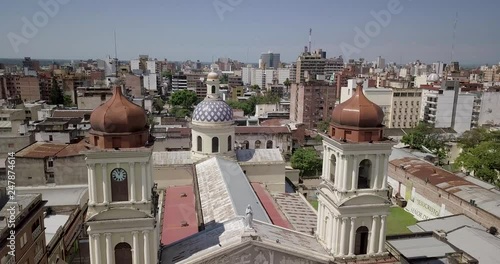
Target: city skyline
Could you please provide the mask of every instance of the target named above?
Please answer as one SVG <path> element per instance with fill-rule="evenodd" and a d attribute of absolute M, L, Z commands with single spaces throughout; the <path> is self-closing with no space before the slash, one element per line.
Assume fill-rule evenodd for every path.
<path fill-rule="evenodd" d="M 118 57 L 124 60 L 136 58 L 140 54 L 149 54 L 151 58 L 166 59 L 174 61 L 197 60 L 208 62 L 219 57 L 227 57 L 245 62 L 257 62 L 260 54 L 270 51 L 281 54 L 282 62 L 293 62 L 308 43 L 309 28 L 312 28 L 312 50 L 322 48 L 331 57 L 342 55 L 355 59 L 362 57 L 369 61 L 375 60 L 378 55 L 396 63 L 420 60 L 429 63 L 435 61 L 450 62 L 454 24 L 458 13 L 453 60 L 466 64 L 496 64 L 500 59 L 500 52 L 496 48 L 500 42 L 500 37 L 489 25 L 499 24 L 500 20 L 495 14 L 494 1 L 483 1 L 480 6 L 472 2 L 460 3 L 452 1 L 426 1 L 394 0 L 353 3 L 346 1 L 318 1 L 313 4 L 305 2 L 221 0 L 203 2 L 187 1 L 136 3 L 99 2 L 92 1 L 96 4 L 83 3 L 72 0 L 42 0 L 36 3 L 12 2 L 4 4 L 10 12 L 0 17 L 0 58 L 19 58 L 27 56 L 42 59 L 84 59 L 114 56 L 114 42 L 113 31 L 117 31 Z M 31 22 L 37 32 L 27 36 L 23 30 L 27 22 Z M 366 33 L 368 41 L 359 46 L 359 31 Z M 373 34 L 366 32 L 365 25 L 377 23 L 379 28 L 371 28 Z M 382 14 L 377 19 L 376 14 L 386 13 L 392 9 L 398 12 L 390 12 L 390 18 L 386 20 Z M 45 9 L 40 3 L 52 3 Z"/>

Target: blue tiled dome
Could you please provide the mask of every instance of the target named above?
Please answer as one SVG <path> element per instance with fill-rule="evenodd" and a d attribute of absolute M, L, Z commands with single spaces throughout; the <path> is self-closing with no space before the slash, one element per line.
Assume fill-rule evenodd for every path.
<path fill-rule="evenodd" d="M 219 100 L 208 100 L 206 99 L 198 104 L 194 109 L 192 121 L 199 122 L 208 122 L 212 123 L 223 122 L 228 122 L 233 121 L 233 113 L 232 109 L 225 101 Z"/>

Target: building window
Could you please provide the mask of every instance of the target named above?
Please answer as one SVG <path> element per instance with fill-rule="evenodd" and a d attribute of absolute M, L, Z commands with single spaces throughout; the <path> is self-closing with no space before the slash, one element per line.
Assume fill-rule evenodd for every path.
<path fill-rule="evenodd" d="M 249 149 L 249 143 L 246 139 L 243 143 L 243 149 Z"/>
<path fill-rule="evenodd" d="M 53 136 L 51 135 L 49 135 L 49 141 L 53 141 Z"/>
<path fill-rule="evenodd" d="M 199 136 L 197 138 L 197 151 L 200 152 L 202 151 L 202 138 L 203 137 Z"/>
<path fill-rule="evenodd" d="M 14 143 L 8 143 L 8 148 L 14 148 Z"/>
<path fill-rule="evenodd" d="M 228 150 L 229 151 L 233 150 L 232 149 L 232 139 L 231 135 L 229 135 L 227 140 Z"/>
<path fill-rule="evenodd" d="M 362 255 L 367 254 L 368 242 L 368 228 L 364 226 L 360 226 L 356 231 L 355 242 L 355 255 Z"/>
<path fill-rule="evenodd" d="M 268 149 L 272 149 L 273 147 L 273 141 L 272 140 L 268 140 L 266 144 L 266 148 Z"/>
<path fill-rule="evenodd" d="M 370 160 L 369 159 L 365 159 L 360 162 L 358 172 L 358 184 L 357 188 L 360 189 L 366 189 L 370 188 L 370 186 L 371 174 L 370 176 L 372 164 Z"/>
<path fill-rule="evenodd" d="M 213 137 L 212 140 L 212 153 L 216 153 L 219 152 L 219 141 L 218 137 Z"/>
<path fill-rule="evenodd" d="M 53 160 L 54 159 L 50 158 L 48 160 L 48 167 L 51 168 L 53 167 Z"/>
<path fill-rule="evenodd" d="M 216 87 L 213 85 L 211 88 L 211 93 L 214 94 L 216 93 Z"/>
<path fill-rule="evenodd" d="M 259 149 L 261 144 L 261 141 L 260 140 L 256 140 L 255 143 L 255 149 Z"/>
<path fill-rule="evenodd" d="M 115 263 L 132 264 L 132 253 L 130 244 L 129 244 L 125 242 L 121 242 L 116 245 L 114 251 L 115 259 Z"/>

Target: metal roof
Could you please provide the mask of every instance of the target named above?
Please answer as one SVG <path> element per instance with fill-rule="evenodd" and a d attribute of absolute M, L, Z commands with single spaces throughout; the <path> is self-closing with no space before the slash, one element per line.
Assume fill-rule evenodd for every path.
<path fill-rule="evenodd" d="M 16 186 L 16 194 L 42 194 L 42 198 L 47 201 L 46 206 L 69 206 L 80 205 L 86 202 L 88 198 L 88 185 L 60 185 L 56 186 L 38 186 L 32 187 Z"/>
<path fill-rule="evenodd" d="M 411 261 L 413 259 L 417 259 L 438 258 L 445 257 L 446 254 L 456 252 L 450 245 L 444 242 L 439 240 L 431 235 L 427 236 L 421 237 L 395 238 L 397 239 L 388 239 L 387 242 L 394 248 L 403 256 Z"/>
<path fill-rule="evenodd" d="M 241 149 L 236 151 L 236 155 L 239 162 L 252 163 L 284 163 L 284 160 L 279 149 Z"/>
<path fill-rule="evenodd" d="M 203 217 L 203 221 L 206 226 L 224 222 L 229 220 L 237 216 L 244 216 L 247 206 L 251 205 L 253 212 L 254 219 L 269 223 L 271 222 L 267 214 L 252 188 L 246 176 L 238 163 L 224 159 L 220 157 L 213 157 L 196 165 L 196 172 L 197 176 Z"/>
<path fill-rule="evenodd" d="M 470 227 L 462 227 L 447 233 L 446 237 L 450 243 L 462 250 L 466 252 L 470 255 L 476 259 L 482 264 L 498 264 L 500 257 L 500 238 L 497 237 L 490 234 L 483 229 L 478 229 Z"/>
<path fill-rule="evenodd" d="M 431 184 L 449 193 L 454 195 L 468 203 L 469 201 L 474 200 L 477 206 L 478 207 L 495 216 L 500 218 L 500 194 L 497 192 L 493 192 L 470 182 L 450 172 L 433 165 L 425 161 L 413 158 L 403 158 L 390 161 L 392 165 L 398 168 L 404 168 L 406 173 L 422 180 L 427 181 Z"/>
<path fill-rule="evenodd" d="M 427 220 L 419 221 L 416 225 L 408 227 L 411 230 L 418 230 L 419 232 L 424 231 L 437 231 L 441 230 L 447 232 L 463 226 L 468 226 L 482 229 L 483 227 L 481 225 L 470 218 L 462 214 L 458 214 L 460 215 L 455 215 L 436 218 Z"/>
<path fill-rule="evenodd" d="M 152 157 L 153 155 L 153 162 L 154 166 L 158 166 L 179 165 L 192 164 L 193 162 L 191 158 L 191 152 L 189 151 L 172 151 L 170 152 L 164 151 L 160 152 L 153 152 Z"/>
<path fill-rule="evenodd" d="M 167 245 L 192 235 L 198 232 L 198 226 L 197 215 L 195 207 L 195 202 L 194 185 L 187 185 L 185 186 L 173 186 L 166 189 L 164 204 L 163 221 L 162 226 L 161 241 L 163 245 Z"/>

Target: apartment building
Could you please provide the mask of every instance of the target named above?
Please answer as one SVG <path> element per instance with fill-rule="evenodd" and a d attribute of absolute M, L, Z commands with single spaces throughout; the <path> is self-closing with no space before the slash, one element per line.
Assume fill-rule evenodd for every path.
<path fill-rule="evenodd" d="M 321 75 L 325 75 L 325 67 L 326 59 L 324 58 L 322 50 L 318 50 L 312 53 L 305 52 L 300 55 L 297 59 L 296 64 L 296 74 L 295 83 L 302 83 L 306 81 L 306 77 L 305 72 L 307 72 L 312 79 L 316 79 L 316 76 Z"/>
<path fill-rule="evenodd" d="M 340 57 L 328 59 L 326 59 L 325 64 L 325 74 L 327 79 L 329 79 L 331 76 L 341 72 L 344 68 L 344 61 L 341 55 Z"/>
<path fill-rule="evenodd" d="M 443 81 L 439 90 L 433 89 L 432 93 L 427 93 L 424 99 L 423 112 L 424 110 L 423 121 L 432 124 L 437 128 L 452 128 L 459 134 L 471 129 L 472 125 L 472 119 L 474 103 L 476 100 L 476 95 L 472 93 L 462 93 L 458 81 Z"/>
<path fill-rule="evenodd" d="M 266 53 L 262 53 L 260 59 L 265 68 L 272 68 L 277 69 L 279 68 L 281 63 L 280 59 L 280 55 L 279 53 L 275 53 L 270 52 Z"/>
<path fill-rule="evenodd" d="M 110 88 L 106 87 L 77 87 L 77 101 L 78 109 L 94 109 L 102 104 L 112 97 L 112 92 Z"/>
<path fill-rule="evenodd" d="M 298 84 L 294 82 L 291 86 L 290 103 L 290 119 L 297 123 L 303 123 L 306 128 L 312 129 L 317 127 L 318 123 L 324 121 L 328 121 L 335 104 L 335 86 L 329 84 L 321 81 L 315 81 L 311 82 Z"/>
<path fill-rule="evenodd" d="M 44 223 L 44 207 L 47 202 L 42 200 L 41 194 L 16 194 L 15 203 L 6 205 L 0 212 L 0 263 L 47 263 L 46 237 Z M 12 216 L 9 210 L 14 205 L 14 218 L 15 234 L 14 238 L 15 244 L 15 252 L 14 256 L 9 254 L 10 248 L 7 246 L 10 244 L 11 228 L 7 225 L 8 221 Z"/>
<path fill-rule="evenodd" d="M 40 91 L 39 82 L 38 78 L 33 76 L 21 76 L 18 80 L 17 86 L 18 94 L 23 101 L 28 102 L 36 101 L 41 99 L 40 95 Z"/>
<path fill-rule="evenodd" d="M 421 89 L 393 89 L 392 111 L 389 128 L 410 128 L 414 127 L 418 125 L 420 113 L 422 93 Z"/>

